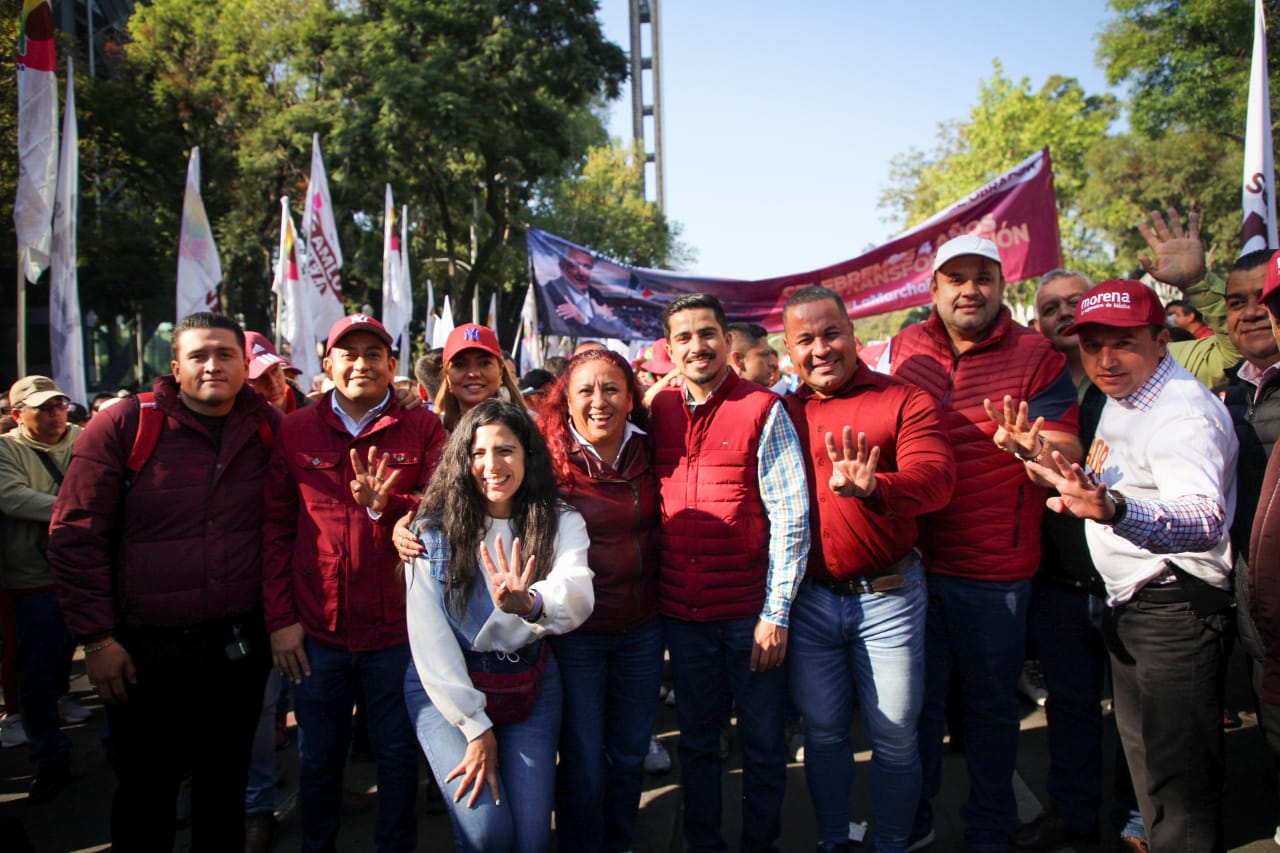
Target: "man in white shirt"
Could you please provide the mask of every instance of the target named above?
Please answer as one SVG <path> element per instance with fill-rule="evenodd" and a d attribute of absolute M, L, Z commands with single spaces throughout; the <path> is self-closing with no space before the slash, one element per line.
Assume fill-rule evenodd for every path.
<path fill-rule="evenodd" d="M 1108 396 L 1086 470 L 1055 453 L 1044 465 L 1027 462 L 1028 472 L 1058 489 L 1060 496 L 1048 500 L 1049 509 L 1084 518 L 1091 556 L 1106 584 L 1109 607 L 1104 628 L 1113 664 L 1116 718 L 1152 850 L 1213 851 L 1222 849 L 1221 795 L 1223 779 L 1222 705 L 1219 684 L 1223 673 L 1222 634 L 1231 597 L 1229 529 L 1235 507 L 1237 441 L 1230 418 L 1218 399 L 1168 355 L 1163 308 L 1153 290 L 1136 281 L 1110 280 L 1091 288 L 1078 303 L 1075 322 L 1063 334 L 1079 334 L 1084 367 L 1091 380 Z"/>

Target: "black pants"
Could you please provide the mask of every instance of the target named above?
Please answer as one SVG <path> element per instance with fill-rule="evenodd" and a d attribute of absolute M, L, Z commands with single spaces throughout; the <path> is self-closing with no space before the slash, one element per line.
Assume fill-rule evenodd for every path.
<path fill-rule="evenodd" d="M 1112 658 L 1116 721 L 1153 852 L 1217 853 L 1224 849 L 1221 803 L 1224 780 L 1222 687 L 1226 662 L 1223 652 L 1224 615 L 1218 614 L 1199 620 L 1187 602 L 1133 601 L 1107 612 L 1106 635 Z"/>
<path fill-rule="evenodd" d="M 116 637 L 134 661 L 138 683 L 128 686 L 128 702 L 107 708 L 114 766 L 119 783 L 112 804 L 112 842 L 116 853 L 168 853 L 174 848 L 175 804 L 181 773 L 190 771 L 192 802 L 191 829 L 193 853 L 238 851 L 244 848 L 244 802 L 248 763 L 270 661 L 268 642 L 259 616 L 237 622 L 210 623 L 193 629 L 120 628 Z M 233 641 L 232 624 L 238 625 L 250 648 L 246 657 L 232 661 L 225 648 Z"/>

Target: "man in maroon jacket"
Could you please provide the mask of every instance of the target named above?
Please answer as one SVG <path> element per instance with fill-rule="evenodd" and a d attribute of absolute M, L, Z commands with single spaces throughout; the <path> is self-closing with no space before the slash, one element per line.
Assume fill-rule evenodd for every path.
<path fill-rule="evenodd" d="M 918 518 L 947 506 L 955 484 L 955 464 L 947 436 L 943 433 L 937 404 L 921 389 L 870 370 L 859 362 L 853 327 L 840 296 L 826 287 L 810 286 L 796 291 L 784 305 L 784 341 L 803 386 L 784 400 L 805 450 L 813 534 L 807 573 L 791 609 L 790 674 L 793 697 L 805 723 L 805 771 L 819 831 L 819 851 L 848 851 L 849 806 L 854 772 L 850 734 L 856 690 L 872 748 L 871 777 L 877 850 L 891 853 L 907 849 L 922 782 L 916 728 L 924 694 L 925 578 L 916 546 Z"/>
<path fill-rule="evenodd" d="M 181 770 L 192 771 L 192 851 L 230 851 L 244 848 L 243 804 L 249 753 L 269 666 L 268 645 L 260 611 L 262 486 L 279 412 L 245 384 L 247 367 L 243 331 L 230 317 L 199 312 L 182 320 L 172 333 L 173 373 L 155 380 L 153 409 L 129 400 L 99 413 L 81 435 L 55 504 L 47 553 L 69 632 L 84 645 L 87 674 L 107 704 L 113 763 L 119 782 L 112 805 L 112 841 L 117 850 L 169 850 L 174 840 L 174 807 Z M 154 445 L 139 467 L 136 450 L 143 420 L 154 426 Z"/>
<path fill-rule="evenodd" d="M 439 460 L 445 439 L 439 419 L 423 408 L 404 411 L 397 406 L 392 386 L 396 365 L 390 336 L 377 320 L 358 313 L 337 321 L 329 334 L 324 367 L 336 387 L 325 398 L 284 418 L 272 455 L 265 491 L 263 584 L 266 618 L 276 668 L 295 683 L 295 709 L 300 729 L 301 813 L 304 851 L 331 851 L 339 828 L 343 774 L 357 684 L 367 703 L 370 742 L 378 768 L 377 848 L 381 851 L 412 851 L 416 844 L 417 740 L 402 695 L 409 657 L 403 584 L 395 572 L 399 559 L 391 539 L 394 522 L 413 508 Z"/>

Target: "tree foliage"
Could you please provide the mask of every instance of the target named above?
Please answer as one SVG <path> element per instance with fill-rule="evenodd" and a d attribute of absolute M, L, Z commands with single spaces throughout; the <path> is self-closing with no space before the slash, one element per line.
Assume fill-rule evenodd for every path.
<path fill-rule="evenodd" d="M 644 198 L 644 163 L 631 147 L 615 141 L 607 145 L 595 146 L 589 150 L 580 174 L 552 183 L 535 207 L 533 224 L 581 245 L 599 250 L 624 263 L 639 267 L 679 269 L 693 263 L 694 251 L 679 239 L 680 226 L 666 219 L 656 205 Z"/>

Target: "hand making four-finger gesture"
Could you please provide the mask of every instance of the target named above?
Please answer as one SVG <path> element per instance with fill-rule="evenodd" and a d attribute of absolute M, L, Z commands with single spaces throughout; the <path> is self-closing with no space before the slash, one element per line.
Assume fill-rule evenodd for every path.
<path fill-rule="evenodd" d="M 521 541 L 518 537 L 513 541 L 509 559 L 505 552 L 503 540 L 499 537 L 496 544 L 497 556 L 496 564 L 486 544 L 482 542 L 480 548 L 481 561 L 489 577 L 491 593 L 496 606 L 505 612 L 525 617 L 534 610 L 536 599 L 529 587 L 536 560 L 530 556 L 520 571 Z"/>
<path fill-rule="evenodd" d="M 1081 518 L 1105 522 L 1116 514 L 1116 505 L 1107 494 L 1107 487 L 1098 481 L 1078 463 L 1072 463 L 1055 450 L 1043 464 L 1028 461 L 1027 466 L 1045 482 L 1057 490 L 1058 496 L 1047 499 L 1046 506 L 1052 511 Z"/>
<path fill-rule="evenodd" d="M 1025 462 L 1043 460 L 1048 442 L 1040 433 L 1046 419 L 1041 417 L 1029 422 L 1029 404 L 1025 401 L 1016 404 L 1011 396 L 1005 395 L 1002 408 L 998 410 L 989 399 L 984 399 L 984 408 L 988 416 L 998 427 L 993 439 L 996 446 L 1002 450 L 1016 455 Z"/>
<path fill-rule="evenodd" d="M 875 475 L 880 453 L 879 446 L 869 448 L 866 433 L 858 433 L 855 447 L 852 426 L 843 427 L 841 447 L 837 448 L 835 433 L 826 433 L 826 443 L 828 455 L 832 464 L 832 474 L 829 480 L 829 487 L 834 494 L 844 497 L 868 498 L 876 489 Z"/>
<path fill-rule="evenodd" d="M 400 473 L 399 469 L 393 469 L 388 476 L 386 472 L 389 454 L 384 453 L 379 459 L 375 445 L 369 447 L 367 458 L 367 468 L 361 461 L 357 452 L 354 448 L 350 450 L 350 458 L 355 478 L 349 483 L 356 503 L 380 513 L 386 508 L 393 484 Z"/>

